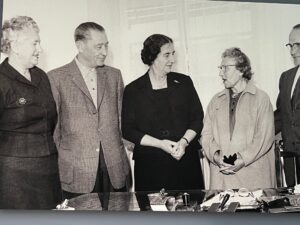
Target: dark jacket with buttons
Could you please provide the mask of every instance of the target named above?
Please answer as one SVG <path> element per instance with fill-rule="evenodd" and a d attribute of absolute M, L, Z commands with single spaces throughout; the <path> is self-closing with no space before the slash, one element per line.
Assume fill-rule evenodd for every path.
<path fill-rule="evenodd" d="M 168 154 L 164 154 L 160 151 L 151 151 L 152 147 L 142 146 L 140 144 L 142 137 L 147 134 L 159 139 L 168 139 L 177 142 L 185 133 L 187 129 L 193 130 L 198 134 L 200 134 L 203 127 L 203 111 L 201 103 L 195 89 L 192 81 L 190 77 L 179 73 L 171 72 L 167 75 L 168 93 L 168 107 L 170 107 L 170 118 L 172 122 L 172 129 L 161 129 L 159 124 L 157 124 L 156 119 L 157 114 L 161 113 L 154 107 L 155 103 L 152 93 L 152 88 L 148 72 L 146 74 L 126 86 L 123 99 L 122 116 L 122 130 L 124 138 L 134 143 L 135 143 L 134 155 L 134 159 L 152 157 L 159 159 L 164 155 L 169 158 Z M 187 148 L 197 150 L 201 148 L 198 142 L 198 135 Z"/>
<path fill-rule="evenodd" d="M 0 66 L 0 155 L 5 156 L 28 157 L 38 157 L 47 156 L 57 152 L 53 139 L 53 133 L 57 118 L 56 107 L 51 91 L 50 83 L 45 72 L 36 67 L 30 68 L 31 79 L 31 83 L 25 78 L 8 63 L 8 59 L 5 59 L 3 63 Z"/>
<path fill-rule="evenodd" d="M 284 151 L 291 151 L 300 154 L 300 92 L 299 87 L 295 86 L 295 90 L 296 96 L 294 96 L 294 103 L 292 106 L 291 99 L 291 90 L 299 65 L 283 73 L 280 78 L 279 85 L 279 93 L 276 104 L 277 108 L 275 112 L 275 127 L 276 133 L 282 132 L 281 133 L 284 143 Z M 286 161 L 285 166 L 286 180 L 288 185 L 294 185 L 294 169 L 291 164 L 294 163 Z M 300 171 L 298 171 L 298 176 L 300 175 Z"/>
<path fill-rule="evenodd" d="M 281 131 L 283 139 L 285 143 L 284 144 L 287 150 L 292 151 L 300 151 L 300 91 L 296 92 L 299 94 L 295 98 L 295 103 L 292 107 L 291 100 L 291 91 L 294 79 L 297 72 L 298 67 L 295 67 L 283 73 L 280 78 L 279 87 L 280 92 L 277 99 L 276 106 L 277 104 L 277 109 L 275 112 L 275 128 L 277 133 Z M 295 85 L 295 92 L 297 87 Z"/>

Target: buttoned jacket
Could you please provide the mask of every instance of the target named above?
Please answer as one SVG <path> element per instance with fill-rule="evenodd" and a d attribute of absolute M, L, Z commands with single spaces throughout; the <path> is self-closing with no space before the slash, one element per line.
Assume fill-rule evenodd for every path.
<path fill-rule="evenodd" d="M 31 81 L 29 81 L 24 77 L 8 63 L 8 59 L 5 59 L 0 66 L 0 155 L 14 157 L 26 157 L 31 158 L 48 156 L 52 154 L 58 154 L 53 139 L 53 133 L 57 118 L 56 107 L 55 102 L 52 96 L 49 80 L 48 79 L 46 73 L 37 67 L 34 67 L 29 70 L 31 75 Z"/>
<path fill-rule="evenodd" d="M 284 142 L 285 148 L 290 151 L 300 151 L 300 91 L 295 97 L 295 103 L 294 108 L 292 108 L 291 99 L 291 91 L 295 76 L 299 67 L 298 66 L 282 73 L 280 78 L 279 85 L 279 93 L 276 104 L 277 108 L 275 112 L 275 123 L 276 133 L 281 131 Z M 296 92 L 296 86 L 295 89 Z"/>
<path fill-rule="evenodd" d="M 299 87 L 295 86 L 294 90 L 296 94 L 294 98 L 295 105 L 292 105 L 291 100 L 291 93 L 294 80 L 299 66 L 293 68 L 282 73 L 279 83 L 279 93 L 276 104 L 277 108 L 275 112 L 275 127 L 276 133 L 282 132 L 281 133 L 284 143 L 284 151 L 299 152 L 300 150 L 300 92 Z M 291 164 L 293 163 L 292 160 L 285 162 L 285 173 L 286 181 L 289 186 L 294 184 L 294 169 Z"/>

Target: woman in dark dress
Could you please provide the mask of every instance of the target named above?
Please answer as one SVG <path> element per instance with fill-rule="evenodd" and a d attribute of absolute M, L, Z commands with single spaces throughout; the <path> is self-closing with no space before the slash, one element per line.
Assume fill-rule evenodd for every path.
<path fill-rule="evenodd" d="M 200 148 L 198 141 L 203 125 L 203 109 L 190 77 L 179 73 L 171 72 L 171 68 L 175 61 L 173 40 L 169 37 L 159 34 L 153 34 L 145 40 L 143 49 L 141 55 L 142 61 L 150 67 L 146 74 L 126 86 L 124 93 L 122 111 L 122 129 L 124 138 L 135 144 L 133 158 L 135 162 L 134 174 L 135 178 L 135 191 L 157 191 L 163 188 L 171 190 L 204 189 L 203 180 L 198 152 Z"/>
<path fill-rule="evenodd" d="M 38 25 L 29 17 L 23 16 L 19 16 L 4 22 L 2 29 L 1 50 L 8 56 L 0 66 L 0 209 L 53 209 L 57 204 L 61 202 L 61 190 L 58 170 L 57 151 L 53 139 L 53 132 L 57 118 L 56 108 L 47 76 L 44 71 L 36 67 L 41 50 Z"/>

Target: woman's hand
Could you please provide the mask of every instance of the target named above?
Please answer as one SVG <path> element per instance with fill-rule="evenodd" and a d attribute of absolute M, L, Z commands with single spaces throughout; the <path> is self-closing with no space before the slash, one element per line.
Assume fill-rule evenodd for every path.
<path fill-rule="evenodd" d="M 178 146 L 178 143 L 176 142 L 165 139 L 164 140 L 160 140 L 160 143 L 159 148 L 172 155 L 174 153 Z"/>
<path fill-rule="evenodd" d="M 185 154 L 185 150 L 188 145 L 186 141 L 183 139 L 181 139 L 177 142 L 178 146 L 173 154 L 171 154 L 173 158 L 174 157 L 176 160 L 180 160 L 183 156 Z"/>
<path fill-rule="evenodd" d="M 221 150 L 217 150 L 219 151 L 216 151 L 213 157 L 213 163 L 219 167 L 219 168 L 223 167 L 223 154 Z"/>
<path fill-rule="evenodd" d="M 135 145 L 134 143 L 130 142 L 123 138 L 122 139 L 123 143 L 126 150 L 126 151 L 133 152 Z"/>
<path fill-rule="evenodd" d="M 245 164 L 240 154 L 238 152 L 237 154 L 237 158 L 234 163 L 234 165 L 227 164 L 223 162 L 224 167 L 221 167 L 220 172 L 222 172 L 222 173 L 227 175 L 234 174 L 244 167 L 245 165 Z"/>

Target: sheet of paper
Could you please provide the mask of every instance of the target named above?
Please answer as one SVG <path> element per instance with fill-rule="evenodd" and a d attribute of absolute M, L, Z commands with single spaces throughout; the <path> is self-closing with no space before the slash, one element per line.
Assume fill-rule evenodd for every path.
<path fill-rule="evenodd" d="M 251 193 L 254 195 L 250 195 L 246 197 L 242 197 L 236 192 L 233 193 L 227 202 L 225 206 L 228 206 L 230 203 L 235 202 L 239 202 L 240 204 L 240 208 L 246 208 L 249 206 L 254 206 L 258 205 L 256 199 L 262 196 L 263 195 L 263 191 L 262 190 L 258 190 Z M 221 192 L 212 198 L 207 201 L 203 202 L 200 206 L 203 207 L 209 207 L 214 203 L 221 203 L 223 198 L 227 192 Z"/>

